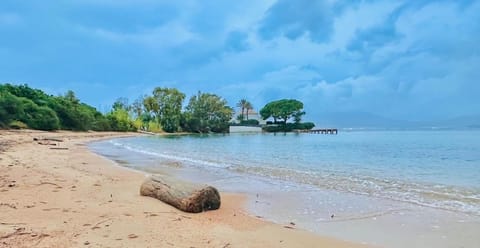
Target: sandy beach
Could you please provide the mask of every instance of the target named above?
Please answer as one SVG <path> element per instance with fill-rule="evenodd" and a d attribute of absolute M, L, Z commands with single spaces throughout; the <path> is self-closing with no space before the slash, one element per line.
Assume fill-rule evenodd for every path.
<path fill-rule="evenodd" d="M 250 215 L 244 210 L 245 196 L 221 192 L 222 205 L 219 210 L 195 214 L 184 213 L 155 199 L 139 196 L 139 188 L 146 174 L 121 167 L 109 160 L 89 151 L 85 144 L 91 141 L 116 137 L 138 135 L 134 133 L 95 133 L 23 131 L 0 131 L 0 247 L 250 247 L 364 247 L 360 245 L 317 235 L 298 229 L 292 225 L 285 226 L 271 223 Z M 61 141 L 41 140 L 45 138 L 61 139 Z"/>

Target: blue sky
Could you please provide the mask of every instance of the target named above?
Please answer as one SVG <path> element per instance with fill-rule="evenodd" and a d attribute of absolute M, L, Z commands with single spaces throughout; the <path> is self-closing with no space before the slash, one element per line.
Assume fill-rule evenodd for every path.
<path fill-rule="evenodd" d="M 258 109 L 269 101 L 284 98 L 297 98 L 305 103 L 308 120 L 320 120 L 324 112 L 368 112 L 394 119 L 409 120 L 445 119 L 456 116 L 480 114 L 480 1 L 395 1 L 289 0 L 204 1 L 102 0 L 38 1 L 1 0 L 0 8 L 0 83 L 25 83 L 55 95 L 73 89 L 82 101 L 104 110 L 118 97 L 127 97 L 132 101 L 140 95 L 150 92 L 155 86 L 176 87 L 190 96 L 199 90 L 218 94 L 226 98 L 232 106 L 244 96 Z"/>

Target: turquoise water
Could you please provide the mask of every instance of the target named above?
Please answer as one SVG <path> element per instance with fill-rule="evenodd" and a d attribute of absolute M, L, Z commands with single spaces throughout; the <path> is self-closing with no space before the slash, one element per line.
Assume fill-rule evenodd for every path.
<path fill-rule="evenodd" d="M 96 152 L 117 161 L 121 165 L 152 173 L 163 173 L 189 180 L 207 183 L 216 187 L 222 192 L 234 192 L 245 193 L 249 198 L 247 210 L 253 215 L 285 225 L 292 222 L 299 228 L 342 239 L 384 247 L 480 247 L 480 215 L 480 131 L 451 131 L 345 131 L 335 135 L 303 134 L 241 134 L 219 135 L 155 136 L 116 139 L 92 143 L 90 147 Z"/>
<path fill-rule="evenodd" d="M 196 170 L 206 175 L 216 175 L 211 178 L 204 176 L 206 182 L 230 178 L 237 178 L 221 186 L 238 191 L 251 186 L 241 183 L 248 181 L 250 185 L 256 185 L 253 179 L 271 183 L 261 187 L 275 187 L 291 185 L 371 197 L 428 207 L 476 215 L 480 215 L 480 131 L 357 131 L 353 132 L 341 132 L 337 135 L 293 134 L 246 134 L 171 136 L 167 137 L 139 137 L 110 140 L 91 144 L 92 148 L 101 154 L 126 161 L 136 168 L 176 164 L 187 170 Z"/>

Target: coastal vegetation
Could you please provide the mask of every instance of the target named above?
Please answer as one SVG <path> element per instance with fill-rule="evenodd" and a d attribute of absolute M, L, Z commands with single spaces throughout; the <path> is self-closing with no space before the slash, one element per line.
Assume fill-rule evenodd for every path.
<path fill-rule="evenodd" d="M 38 89 L 34 89 L 26 85 L 0 84 L 0 128 L 29 128 L 41 130 L 64 130 L 85 131 L 89 130 L 100 131 L 132 131 L 141 130 L 153 132 L 196 132 L 200 133 L 211 132 L 228 132 L 229 122 L 234 110 L 228 106 L 226 100 L 214 94 L 200 92 L 196 95 L 191 97 L 189 102 L 184 111 L 182 109 L 186 95 L 175 88 L 164 88 L 158 87 L 153 90 L 151 95 L 141 96 L 130 105 L 127 98 L 118 98 L 112 105 L 112 109 L 106 113 L 102 113 L 93 107 L 82 102 L 78 99 L 73 91 L 69 91 L 62 95 L 57 96 L 49 95 Z"/>
<path fill-rule="evenodd" d="M 293 99 L 280 99 L 282 100 L 273 101 L 268 103 L 260 110 L 260 114 L 263 119 L 266 120 L 273 117 L 274 122 L 267 122 L 268 126 L 267 124 L 262 130 L 269 132 L 289 132 L 293 130 L 300 130 L 311 129 L 315 126 L 312 122 L 301 123 L 302 118 L 306 113 L 303 109 L 303 103 L 297 100 Z M 289 123 L 287 122 L 293 118 L 293 123 Z"/>
<path fill-rule="evenodd" d="M 0 84 L 0 128 L 29 128 L 41 130 L 108 131 L 136 131 L 163 132 L 222 133 L 229 132 L 229 125 L 259 126 L 259 121 L 248 117 L 253 106 L 247 99 L 241 99 L 236 106 L 240 108 L 241 112 L 237 118 L 240 123 L 236 124 L 231 123 L 234 112 L 225 99 L 215 94 L 199 92 L 189 98 L 188 104 L 184 107 L 186 95 L 177 89 L 157 87 L 153 89 L 151 95 L 142 95 L 130 104 L 127 98 L 120 97 L 113 103 L 110 111 L 102 113 L 95 108 L 80 101 L 72 90 L 62 95 L 55 96 L 49 95 L 38 89 L 34 89 L 26 85 Z M 302 116 L 304 116 L 303 103 L 289 98 L 268 103 L 260 111 L 261 117 L 265 120 L 272 118 L 274 122 L 268 122 L 264 129 L 269 132 L 286 131 L 291 131 L 295 129 L 310 129 L 314 127 L 314 123 L 301 123 Z M 293 119 L 293 123 L 287 122 Z"/>
<path fill-rule="evenodd" d="M 191 97 L 189 102 L 183 115 L 182 127 L 185 131 L 202 133 L 209 132 L 228 132 L 229 126 L 229 121 L 231 120 L 233 113 L 233 109 L 227 105 L 227 101 L 219 96 L 213 94 L 197 92 L 199 93 Z"/>
<path fill-rule="evenodd" d="M 116 121 L 115 116 L 103 115 L 94 108 L 86 104 L 80 102 L 72 91 L 67 92 L 65 95 L 57 96 L 46 95 L 43 91 L 31 88 L 26 85 L 20 85 L 16 86 L 8 84 L 0 85 L 0 127 L 7 127 L 18 128 L 27 127 L 42 130 L 56 130 L 60 129 L 69 130 L 77 130 L 81 131 L 88 130 L 115 130 L 110 125 L 112 121 Z"/>

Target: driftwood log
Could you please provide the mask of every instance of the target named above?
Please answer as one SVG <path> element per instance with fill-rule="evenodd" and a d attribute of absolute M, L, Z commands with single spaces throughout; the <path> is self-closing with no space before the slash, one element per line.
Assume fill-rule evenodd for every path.
<path fill-rule="evenodd" d="M 197 213 L 209 210 L 214 210 L 219 208 L 221 203 L 219 192 L 213 187 L 205 185 L 200 185 L 182 181 L 177 179 L 173 179 L 165 177 L 155 176 L 151 176 L 145 180 L 140 189 L 140 194 L 143 196 L 147 196 L 156 198 L 183 211 L 193 213 Z"/>

